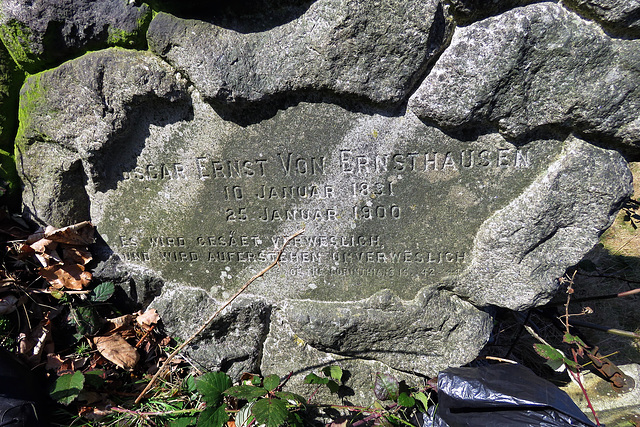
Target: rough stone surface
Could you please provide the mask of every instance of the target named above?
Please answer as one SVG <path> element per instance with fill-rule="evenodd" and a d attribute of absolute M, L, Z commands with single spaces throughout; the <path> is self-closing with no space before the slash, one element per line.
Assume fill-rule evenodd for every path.
<path fill-rule="evenodd" d="M 234 377 L 245 371 L 294 375 L 287 384 L 305 395 L 304 375 L 336 362 L 351 373 L 338 398 L 368 405 L 375 372 L 387 372 L 415 386 L 445 367 L 469 363 L 489 338 L 494 306 L 519 310 L 545 303 L 556 289 L 556 279 L 588 252 L 630 191 L 630 175 L 623 156 L 604 147 L 635 151 L 638 139 L 638 41 L 611 38 L 600 27 L 553 1 L 517 7 L 530 1 L 465 1 L 249 0 L 232 5 L 212 4 L 206 16 L 157 14 L 148 31 L 151 53 L 113 48 L 90 53 L 28 78 L 21 91 L 16 151 L 27 216 L 58 227 L 90 219 L 103 239 L 95 278 L 117 282 L 119 300 L 127 294 L 137 304 L 157 307 L 170 333 L 183 339 L 251 277 L 273 261 L 286 236 L 304 229 L 285 249 L 278 265 L 255 281 L 186 352 L 202 368 L 226 370 Z M 69 57 L 68 46 L 87 50 L 100 24 L 56 53 L 38 34 L 43 31 L 69 35 L 74 23 L 47 26 L 66 3 L 22 2 L 2 2 L 5 41 L 24 68 Z M 102 8 L 111 2 L 88 2 L 82 22 L 110 22 Z M 452 7 L 459 23 L 489 17 L 453 31 Z M 121 7 L 142 15 L 145 7 L 122 3 Z M 42 20 L 27 15 L 45 4 Z M 632 10 L 617 4 L 618 12 L 632 16 Z M 27 55 L 36 41 L 43 50 Z"/>
<path fill-rule="evenodd" d="M 606 29 L 614 35 L 633 37 L 640 37 L 640 1 L 636 0 L 567 0 L 566 4 L 582 14 L 597 21 Z"/>
<path fill-rule="evenodd" d="M 441 51 L 448 39 L 451 22 L 441 1 L 386 1 L 379 3 L 348 0 L 318 0 L 299 19 L 264 32 L 243 34 L 200 21 L 180 19 L 164 13 L 157 14 L 149 28 L 148 37 L 151 50 L 185 73 L 207 100 L 239 104 L 255 102 L 303 91 L 317 92 L 328 91 L 343 95 L 367 99 L 376 103 L 402 101 L 414 87 L 418 78 L 422 77 L 429 62 Z"/>
<path fill-rule="evenodd" d="M 557 278 L 562 276 L 567 267 L 576 264 L 597 242 L 601 231 L 609 227 L 623 201 L 633 193 L 631 173 L 625 161 L 617 152 L 598 148 L 574 137 L 570 137 L 560 158 L 521 195 L 482 224 L 475 238 L 472 261 L 455 288 L 457 293 L 469 296 L 471 301 L 480 305 L 491 304 L 521 310 L 548 301 L 557 289 Z M 610 164 L 608 169 L 599 168 L 600 164 Z"/>
<path fill-rule="evenodd" d="M 640 49 L 638 42 L 612 39 L 607 36 L 595 25 L 553 3 L 541 3 L 515 9 L 457 30 L 450 45 L 409 102 L 409 107 L 422 119 L 449 129 L 471 128 L 480 124 L 490 124 L 497 127 L 501 133 L 510 138 L 524 137 L 535 129 L 551 126 L 581 132 L 599 139 L 606 138 L 635 146 L 640 145 L 640 120 L 637 113 L 640 102 L 640 89 L 636 83 L 639 77 Z"/>
<path fill-rule="evenodd" d="M 399 370 L 432 377 L 440 370 L 446 368 L 452 360 L 474 360 L 476 349 L 484 347 L 492 327 L 489 315 L 448 293 L 432 289 L 420 291 L 414 301 L 402 301 L 389 290 L 382 291 L 365 300 L 347 303 L 334 302 L 292 301 L 282 304 L 282 317 L 301 340 L 309 346 L 328 353 L 380 361 Z M 412 356 L 399 358 L 397 353 L 400 349 Z M 275 330 L 274 335 L 282 334 Z"/>
<path fill-rule="evenodd" d="M 345 383 L 339 390 L 337 394 L 331 394 L 323 387 L 319 389 L 313 402 L 362 405 L 370 405 L 372 401 L 372 390 L 376 373 L 389 374 L 395 377 L 399 381 L 405 381 L 408 386 L 423 388 L 425 384 L 425 378 L 395 369 L 388 365 L 375 360 L 369 360 L 355 356 L 347 356 L 321 351 L 309 345 L 295 333 L 279 311 L 275 310 L 272 315 L 270 332 L 264 344 L 264 353 L 260 371 L 278 374 L 282 377 L 288 376 L 295 366 L 296 370 L 286 385 L 286 389 L 307 396 L 314 393 L 317 387 L 303 383 L 303 378 L 311 372 L 321 376 L 321 369 L 326 366 L 337 365 L 343 368 Z M 413 357 L 410 350 L 401 357 L 406 358 Z"/>
<path fill-rule="evenodd" d="M 231 307 L 227 309 L 203 332 L 195 340 L 183 353 L 205 370 L 223 370 L 236 379 L 244 372 L 257 372 L 261 363 L 262 347 L 269 330 L 271 308 L 258 298 L 244 298 L 240 297 Z M 212 299 L 203 289 L 180 286 L 166 285 L 160 296 L 153 301 L 152 307 L 157 309 L 163 319 L 173 320 L 167 325 L 167 333 L 184 341 L 207 320 L 223 302 Z"/>
<path fill-rule="evenodd" d="M 466 24 L 506 11 L 515 7 L 537 2 L 541 0 L 454 0 L 450 0 L 452 10 L 456 17 L 456 21 L 460 24 Z"/>
<path fill-rule="evenodd" d="M 17 155 L 23 180 L 27 185 L 22 201 L 32 218 L 59 226 L 73 221 L 89 219 L 89 205 L 85 186 L 105 173 L 103 164 L 113 157 L 113 151 L 118 151 L 118 144 L 126 146 L 138 119 L 145 114 L 151 114 L 151 123 L 170 119 L 169 115 L 163 116 L 162 105 L 178 104 L 171 113 L 186 117 L 189 111 L 184 83 L 176 79 L 174 71 L 151 54 L 113 48 L 89 54 L 49 71 L 29 77 L 21 90 L 20 111 L 20 125 L 16 142 Z M 81 160 L 90 158 L 93 162 L 82 165 Z M 43 192 L 34 192 L 32 188 L 42 188 Z M 151 112 L 146 110 L 152 103 L 154 107 Z M 108 157 L 103 154 L 109 150 Z"/>
<path fill-rule="evenodd" d="M 141 37 L 151 17 L 151 11 L 146 4 L 137 5 L 133 2 L 121 0 L 71 0 L 49 1 L 8 0 L 0 3 L 0 37 L 16 62 L 28 72 L 33 73 L 62 62 L 88 50 L 110 46 L 139 47 L 144 46 L 144 41 Z"/>

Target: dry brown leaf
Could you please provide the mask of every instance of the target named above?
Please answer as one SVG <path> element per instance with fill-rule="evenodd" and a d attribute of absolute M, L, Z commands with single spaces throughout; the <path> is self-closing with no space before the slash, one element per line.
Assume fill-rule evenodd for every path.
<path fill-rule="evenodd" d="M 86 248 L 75 246 L 67 246 L 62 249 L 62 258 L 65 263 L 73 264 L 86 265 L 92 260 L 92 256 L 90 252 Z"/>
<path fill-rule="evenodd" d="M 142 314 L 141 310 L 136 318 L 137 323 L 144 328 L 148 328 L 158 323 L 160 319 L 160 317 L 156 309 L 148 309 Z"/>
<path fill-rule="evenodd" d="M 47 252 L 47 250 L 51 251 L 55 249 L 57 245 L 57 243 L 51 240 L 44 238 L 43 238 L 39 240 L 30 245 L 33 250 L 37 253 L 43 254 Z"/>
<path fill-rule="evenodd" d="M 133 331 L 133 320 L 134 316 L 131 314 L 125 314 L 127 315 L 120 316 L 116 318 L 107 319 L 107 323 L 109 327 L 109 331 L 108 334 L 112 334 L 116 332 L 123 333 L 123 331 L 128 330 Z M 135 335 L 135 331 L 133 334 Z"/>
<path fill-rule="evenodd" d="M 47 227 L 44 234 L 46 238 L 57 242 L 72 245 L 81 245 L 85 246 L 94 243 L 94 228 L 90 221 L 85 221 L 80 223 L 57 229 Z"/>
<path fill-rule="evenodd" d="M 30 364 L 35 365 L 40 363 L 41 355 L 46 354 L 53 353 L 53 341 L 51 337 L 51 323 L 47 315 L 36 327 L 27 333 L 20 333 L 18 337 L 19 344 L 18 349 L 19 354 Z"/>
<path fill-rule="evenodd" d="M 28 236 L 25 242 L 28 246 L 44 238 L 44 231 L 41 227 L 32 234 Z"/>
<path fill-rule="evenodd" d="M 334 421 L 326 426 L 329 427 L 346 427 L 347 425 L 347 421 L 346 419 L 342 421 L 339 420 L 335 421 Z"/>
<path fill-rule="evenodd" d="M 73 290 L 81 290 L 90 283 L 93 275 L 89 272 L 84 270 L 84 267 L 76 264 L 64 264 L 62 265 L 56 265 L 40 268 L 39 273 L 53 288 L 58 289 L 66 288 Z"/>
<path fill-rule="evenodd" d="M 134 347 L 129 344 L 123 337 L 117 334 L 107 336 L 98 336 L 93 339 L 95 345 L 100 354 L 108 360 L 118 366 L 127 370 L 131 369 L 136 365 L 140 358 L 139 354 Z"/>

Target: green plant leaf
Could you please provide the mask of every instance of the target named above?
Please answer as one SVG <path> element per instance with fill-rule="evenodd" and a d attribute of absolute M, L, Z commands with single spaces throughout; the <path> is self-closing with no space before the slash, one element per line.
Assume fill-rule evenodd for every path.
<path fill-rule="evenodd" d="M 209 406 L 214 407 L 219 406 L 222 400 L 222 393 L 232 386 L 232 381 L 226 373 L 220 372 L 210 372 L 199 377 L 196 381 L 196 387 Z"/>
<path fill-rule="evenodd" d="M 341 367 L 336 365 L 331 365 L 333 366 L 328 366 L 323 368 L 322 371 L 323 372 L 325 376 L 329 377 L 339 382 L 341 381 L 343 374 L 342 368 Z"/>
<path fill-rule="evenodd" d="M 101 369 L 93 369 L 95 370 L 88 371 L 84 373 L 85 379 L 85 383 L 93 387 L 99 387 L 103 385 L 105 380 L 103 377 L 105 371 Z"/>
<path fill-rule="evenodd" d="M 565 333 L 563 337 L 563 342 L 564 342 L 568 344 L 575 344 L 580 347 L 585 348 L 588 346 L 577 336 L 565 332 Z"/>
<path fill-rule="evenodd" d="M 381 400 L 397 400 L 399 393 L 399 383 L 396 378 L 389 374 L 383 374 L 378 372 L 375 379 L 374 386 L 374 393 L 376 397 Z"/>
<path fill-rule="evenodd" d="M 280 398 L 286 401 L 291 402 L 297 402 L 302 405 L 306 404 L 307 400 L 303 397 L 297 394 L 289 392 L 284 392 L 278 391 L 280 392 L 275 392 L 275 395 Z"/>
<path fill-rule="evenodd" d="M 50 393 L 51 398 L 65 405 L 69 405 L 80 393 L 83 390 L 85 378 L 81 371 L 77 371 L 72 374 L 65 374 L 59 377 L 56 381 L 53 388 Z"/>
<path fill-rule="evenodd" d="M 187 376 L 182 383 L 183 388 L 188 392 L 191 393 L 195 392 L 197 390 L 195 378 L 191 375 Z"/>
<path fill-rule="evenodd" d="M 197 421 L 195 417 L 191 416 L 183 416 L 185 417 L 181 417 L 168 420 L 168 427 L 187 427 L 195 425 Z"/>
<path fill-rule="evenodd" d="M 115 286 L 113 282 L 104 282 L 97 286 L 90 292 L 89 296 L 91 301 L 96 302 L 104 302 L 108 300 L 113 294 L 115 290 Z"/>
<path fill-rule="evenodd" d="M 267 427 L 278 427 L 283 425 L 288 418 L 289 414 L 285 402 L 276 398 L 271 399 L 262 399 L 256 402 L 252 408 L 252 413 L 255 417 L 257 422 L 262 424 L 266 424 Z"/>
<path fill-rule="evenodd" d="M 424 392 L 417 392 L 412 394 L 413 397 L 420 402 L 423 406 L 422 411 L 426 413 L 429 405 L 429 399 Z"/>
<path fill-rule="evenodd" d="M 249 400 L 264 396 L 269 392 L 264 387 L 257 387 L 246 385 L 241 385 L 239 386 L 231 387 L 224 392 L 225 395 L 231 396 L 236 398 Z"/>
<path fill-rule="evenodd" d="M 323 378 L 313 373 L 309 373 L 304 379 L 304 383 L 307 384 L 327 384 L 330 380 L 327 378 Z"/>
<path fill-rule="evenodd" d="M 329 380 L 326 385 L 328 385 L 327 386 L 331 392 L 332 393 L 337 393 L 339 389 L 340 386 L 335 381 L 331 380 Z"/>
<path fill-rule="evenodd" d="M 198 419 L 197 426 L 200 427 L 224 427 L 229 418 L 228 412 L 227 414 L 226 409 L 226 404 L 222 404 L 221 406 L 215 407 L 207 407 L 200 415 Z"/>
<path fill-rule="evenodd" d="M 275 375 L 270 375 L 264 378 L 263 385 L 265 389 L 269 391 L 273 391 L 280 383 L 280 378 L 279 376 L 274 374 Z"/>
<path fill-rule="evenodd" d="M 71 307 L 71 317 L 76 325 L 79 333 L 83 335 L 94 335 L 98 330 L 100 326 L 100 318 L 94 308 L 90 306 Z"/>
<path fill-rule="evenodd" d="M 557 362 L 552 364 L 548 364 L 551 366 L 555 365 L 560 366 L 556 363 L 559 362 L 566 364 L 569 367 L 573 369 L 577 369 L 577 364 L 573 361 L 567 358 L 563 353 L 551 346 L 546 344 L 542 344 L 536 343 L 534 346 L 535 351 L 541 356 L 549 361 Z"/>
<path fill-rule="evenodd" d="M 235 423 L 236 427 L 247 427 L 254 421 L 255 417 L 251 414 L 251 410 L 255 402 L 251 402 L 244 406 L 236 413 L 235 418 Z"/>
<path fill-rule="evenodd" d="M 397 403 L 401 406 L 408 407 L 408 408 L 413 407 L 414 407 L 416 403 L 415 399 L 404 392 L 402 392 L 398 397 Z"/>

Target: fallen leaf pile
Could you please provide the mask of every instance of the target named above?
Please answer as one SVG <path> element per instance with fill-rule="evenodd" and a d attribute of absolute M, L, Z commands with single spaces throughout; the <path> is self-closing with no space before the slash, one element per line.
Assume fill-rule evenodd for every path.
<path fill-rule="evenodd" d="M 43 367 L 54 384 L 51 396 L 64 405 L 77 404 L 78 413 L 90 419 L 96 419 L 108 413 L 106 409 L 122 394 L 135 396 L 144 385 L 139 380 L 156 372 L 166 357 L 164 349 L 173 341 L 161 333 L 159 313 L 153 309 L 123 315 L 114 305 L 112 297 L 116 290 L 114 283 L 94 280 L 91 270 L 93 258 L 90 249 L 95 239 L 95 229 L 89 221 L 61 228 L 47 227 L 30 233 L 26 223 L 19 218 L 9 216 L 0 208 L 0 238 L 4 238 L 3 264 L 0 268 L 0 345 L 13 351 L 33 368 Z"/>
<path fill-rule="evenodd" d="M 19 248 L 20 254 L 32 254 L 42 266 L 38 272 L 49 284 L 52 289 L 59 290 L 63 289 L 74 290 L 83 290 L 91 282 L 92 274 L 86 270 L 86 266 L 93 259 L 87 247 L 94 242 L 94 227 L 90 222 L 86 221 L 81 223 L 58 229 L 50 226 L 43 230 L 39 230 L 27 238 L 26 242 Z"/>

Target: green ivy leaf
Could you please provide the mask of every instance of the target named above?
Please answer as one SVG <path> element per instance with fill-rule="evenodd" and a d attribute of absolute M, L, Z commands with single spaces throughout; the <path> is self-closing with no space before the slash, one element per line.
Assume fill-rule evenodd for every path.
<path fill-rule="evenodd" d="M 273 391 L 280 383 L 280 378 L 279 376 L 274 374 L 275 375 L 270 375 L 264 378 L 263 385 L 265 389 L 269 391 Z"/>
<path fill-rule="evenodd" d="M 327 378 L 323 378 L 313 373 L 309 373 L 304 379 L 304 383 L 307 384 L 327 384 L 330 380 Z"/>
<path fill-rule="evenodd" d="M 200 415 L 198 419 L 197 426 L 200 427 L 224 427 L 229 418 L 229 416 L 226 411 L 226 404 L 222 404 L 221 406 L 215 407 L 207 407 Z"/>
<path fill-rule="evenodd" d="M 414 407 L 416 403 L 415 399 L 404 392 L 402 392 L 398 397 L 397 403 L 401 406 L 411 408 L 409 407 Z"/>
<path fill-rule="evenodd" d="M 252 414 L 255 416 L 257 423 L 264 424 L 268 427 L 279 427 L 283 425 L 288 418 L 289 414 L 285 402 L 279 399 L 262 399 L 257 401 L 252 408 Z"/>
<path fill-rule="evenodd" d="M 199 377 L 196 381 L 196 388 L 210 407 L 218 407 L 222 401 L 222 393 L 232 386 L 232 381 L 226 373 L 220 372 L 210 372 Z"/>
<path fill-rule="evenodd" d="M 236 398 L 249 400 L 264 396 L 269 392 L 264 387 L 257 387 L 246 385 L 241 385 L 239 386 L 231 387 L 224 392 L 225 395 L 231 396 Z"/>
<path fill-rule="evenodd" d="M 79 395 L 83 388 L 85 379 L 81 371 L 77 371 L 72 374 L 65 374 L 59 377 L 56 381 L 53 388 L 50 393 L 51 398 L 65 405 L 69 405 Z"/>
<path fill-rule="evenodd" d="M 96 302 L 104 302 L 108 300 L 113 294 L 115 290 L 115 286 L 113 282 L 104 282 L 97 286 L 90 292 L 89 296 L 91 301 Z"/>
<path fill-rule="evenodd" d="M 336 365 L 331 365 L 333 366 L 328 366 L 323 368 L 322 371 L 323 372 L 325 376 L 329 377 L 339 382 L 341 381 L 343 374 L 341 367 Z"/>
<path fill-rule="evenodd" d="M 378 372 L 375 379 L 374 386 L 374 393 L 376 397 L 381 400 L 397 400 L 399 393 L 399 382 L 392 375 L 388 374 L 383 374 Z"/>

